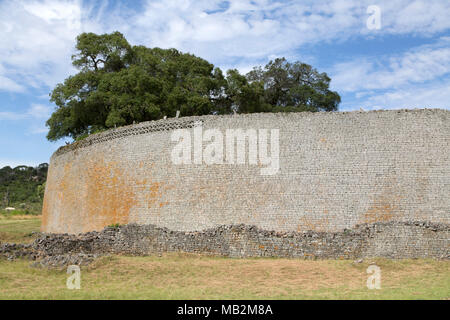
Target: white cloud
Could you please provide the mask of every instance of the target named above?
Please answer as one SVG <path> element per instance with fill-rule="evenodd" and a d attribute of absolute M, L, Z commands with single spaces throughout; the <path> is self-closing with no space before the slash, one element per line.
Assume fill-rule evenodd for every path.
<path fill-rule="evenodd" d="M 80 29 L 81 5 L 79 1 L 69 1 L 71 2 L 48 0 L 41 2 L 36 1 L 30 2 L 22 2 L 23 7 L 26 11 L 50 24 L 53 23 L 58 23 L 59 21 L 63 21 L 68 29 Z"/>
<path fill-rule="evenodd" d="M 25 88 L 21 85 L 10 79 L 0 74 L 0 90 L 2 90 L 12 92 L 24 92 L 25 90 Z"/>
<path fill-rule="evenodd" d="M 183 1 L 182 3 L 174 1 L 148 1 L 144 11 L 133 24 L 132 33 L 130 37 L 151 46 L 168 47 L 174 47 L 197 54 L 220 65 L 230 65 L 236 58 L 254 60 L 266 59 L 270 55 L 290 55 L 303 44 L 325 41 L 336 38 L 341 39 L 359 33 L 366 18 L 361 5 L 357 2 L 350 3 L 339 1 L 326 2 L 308 1 L 300 3 L 298 1 L 280 2 L 258 1 L 231 1 L 227 9 L 220 9 L 221 1 Z"/>
<path fill-rule="evenodd" d="M 48 119 L 51 114 L 52 110 L 53 109 L 49 106 L 44 105 L 40 104 L 32 104 L 30 108 L 28 109 L 27 114 L 28 115 L 34 118 L 39 119 Z"/>
<path fill-rule="evenodd" d="M 299 49 L 302 45 L 327 41 L 344 41 L 349 38 L 388 34 L 430 34 L 447 30 L 450 26 L 447 14 L 450 10 L 450 3 L 443 1 L 415 1 L 413 5 L 408 1 L 377 1 L 382 13 L 382 29 L 374 33 L 366 28 L 366 21 L 368 17 L 366 10 L 369 5 L 374 4 L 372 0 L 360 1 L 336 0 L 314 1 L 288 1 L 284 2 L 239 0 L 229 2 L 229 6 L 223 9 L 223 1 L 147 1 L 145 8 L 131 23 L 130 37 L 151 46 L 173 47 L 192 52 L 220 64 L 228 65 L 235 57 L 259 59 L 272 55 L 287 55 Z M 427 13 L 423 13 L 425 6 Z"/>
<path fill-rule="evenodd" d="M 353 109 L 357 109 L 361 106 L 368 109 L 431 108 L 439 108 L 450 109 L 450 37 L 442 37 L 433 44 L 418 47 L 400 54 L 380 57 L 376 56 L 357 59 L 335 65 L 330 73 L 333 89 L 345 94 L 353 94 L 359 105 L 355 106 L 355 100 L 350 104 L 344 102 L 344 108 L 348 108 L 353 103 Z"/>
<path fill-rule="evenodd" d="M 403 88 L 395 90 L 392 90 L 374 95 L 368 97 L 361 105 L 368 109 L 387 109 L 420 108 L 435 108 L 450 109 L 450 80 L 447 81 L 439 82 L 424 86 L 422 85 L 413 85 Z"/>
<path fill-rule="evenodd" d="M 432 45 L 422 46 L 399 55 L 390 56 L 372 57 L 367 57 L 337 64 L 330 73 L 333 80 L 333 86 L 336 90 L 344 92 L 354 92 L 364 90 L 372 90 L 397 88 L 403 85 L 413 83 L 421 83 L 439 78 L 450 73 L 450 37 L 444 37 L 439 41 Z"/>
<path fill-rule="evenodd" d="M 0 120 L 13 120 L 34 119 L 39 120 L 46 119 L 50 116 L 52 111 L 52 107 L 40 104 L 35 104 L 33 103 L 25 112 L 5 111 L 0 112 Z"/>
<path fill-rule="evenodd" d="M 29 133 L 34 134 L 47 134 L 49 130 L 46 126 L 42 125 L 38 126 L 34 125 L 30 128 Z"/>
<path fill-rule="evenodd" d="M 73 52 L 75 37 L 82 32 L 82 9 L 80 1 L 74 0 L 59 1 L 51 0 L 44 1 L 6 1 L 0 2 L 0 28 L 3 29 L 0 39 L 0 76 L 5 77 L 12 82 L 6 82 L 0 81 L 0 87 L 12 91 L 20 91 L 24 87 L 32 87 L 39 88 L 45 86 L 52 86 L 66 77 L 73 69 L 70 63 L 70 57 Z"/>
<path fill-rule="evenodd" d="M 351 37 L 370 36 L 374 33 L 366 28 L 367 6 L 373 4 L 373 0 L 355 1 L 340 0 L 306 1 L 289 1 L 283 2 L 263 0 L 232 0 L 228 2 L 216 0 L 154 0 L 145 2 L 143 10 L 134 11 L 119 3 L 112 10 L 106 1 L 101 4 L 89 4 L 80 0 L 36 0 L 32 1 L 0 1 L 0 28 L 3 34 L 0 38 L 0 90 L 23 91 L 24 87 L 52 87 L 75 71 L 70 62 L 76 36 L 83 31 L 101 32 L 122 31 L 133 44 L 142 44 L 150 46 L 173 47 L 194 53 L 221 66 L 229 66 L 247 64 L 257 64 L 271 56 L 295 56 L 301 45 L 326 41 L 343 41 Z M 376 1 L 382 11 L 382 29 L 375 34 L 432 34 L 450 29 L 450 21 L 447 17 L 450 10 L 450 2 L 437 0 L 395 1 Z"/>
<path fill-rule="evenodd" d="M 0 121 L 3 120 L 21 120 L 26 118 L 26 115 L 22 113 L 13 112 L 7 111 L 1 111 L 0 114 Z"/>
<path fill-rule="evenodd" d="M 447 30 L 450 26 L 450 21 L 448 18 L 450 10 L 450 2 L 439 0 L 426 1 L 416 0 L 414 1 L 406 0 L 400 1 L 381 1 L 380 4 L 382 11 L 383 28 L 385 33 L 400 34 L 410 33 L 419 34 L 430 34 Z"/>
<path fill-rule="evenodd" d="M 47 133 L 49 129 L 45 126 L 45 122 L 50 116 L 52 111 L 52 107 L 46 105 L 38 104 L 33 103 L 28 109 L 23 112 L 11 111 L 0 111 L 0 121 L 27 121 L 28 129 L 27 134 L 40 134 Z"/>
<path fill-rule="evenodd" d="M 307 44 L 344 42 L 349 39 L 380 37 L 387 35 L 411 35 L 430 36 L 450 29 L 450 2 L 438 0 L 379 0 L 375 3 L 371 0 L 307 0 L 303 1 L 233 0 L 227 2 L 219 0 L 145 0 L 142 10 L 134 11 L 120 3 L 112 5 L 105 1 L 100 4 L 84 2 L 80 0 L 32 0 L 28 1 L 0 1 L 0 90 L 10 92 L 24 92 L 28 87 L 49 89 L 75 71 L 71 64 L 76 36 L 82 32 L 104 33 L 118 30 L 124 33 L 131 43 L 167 48 L 172 47 L 198 55 L 221 67 L 225 71 L 229 68 L 236 68 L 244 72 L 249 71 L 252 66 L 264 64 L 271 58 L 285 56 L 292 60 L 308 61 L 315 58 L 300 56 L 302 47 Z M 449 38 L 443 38 L 439 44 L 419 48 L 401 55 L 358 59 L 336 65 L 330 73 L 333 80 L 332 85 L 336 90 L 353 94 L 360 100 L 373 104 L 402 105 L 411 90 L 417 90 L 417 103 L 426 101 L 427 93 L 420 90 L 422 86 L 436 95 L 435 103 L 441 106 L 448 90 L 436 80 L 447 77 L 450 67 Z M 41 121 L 49 115 L 49 108 L 38 103 L 22 114 L 6 111 L 0 112 L 0 120 L 12 120 L 33 119 Z M 374 4 L 381 7 L 381 29 L 375 31 L 366 29 L 367 7 Z M 35 131 L 43 130 L 43 126 L 37 126 Z M 369 97 L 378 95 L 377 99 Z"/>

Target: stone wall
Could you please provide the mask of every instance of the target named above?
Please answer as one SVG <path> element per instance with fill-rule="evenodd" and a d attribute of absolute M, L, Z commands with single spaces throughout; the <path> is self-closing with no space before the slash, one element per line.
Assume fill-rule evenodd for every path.
<path fill-rule="evenodd" d="M 278 232 L 342 232 L 359 224 L 427 222 L 450 224 L 450 110 L 402 110 L 397 111 L 267 114 L 192 117 L 154 121 L 116 129 L 91 136 L 82 141 L 59 149 L 51 158 L 44 202 L 42 231 L 53 233 L 76 233 L 100 230 L 109 225 L 134 223 L 183 232 L 202 231 L 228 225 L 250 225 L 262 230 Z M 176 143 L 171 141 L 172 130 L 184 128 L 194 131 L 195 121 L 201 121 L 203 129 L 219 129 L 225 134 L 226 129 L 279 129 L 280 164 L 278 174 L 261 176 L 261 165 L 241 164 L 191 164 L 175 165 L 171 160 L 171 153 Z M 373 247 L 373 252 L 389 250 L 387 241 L 385 247 Z"/>
<path fill-rule="evenodd" d="M 450 225 L 418 222 L 379 222 L 370 224 L 359 225 L 339 232 L 280 232 L 261 230 L 254 226 L 240 225 L 222 226 L 198 232 L 189 232 L 175 231 L 150 225 L 131 224 L 117 227 L 107 227 L 99 232 L 95 231 L 76 235 L 60 234 L 42 234 L 31 244 L 0 244 L 0 255 L 12 260 L 16 258 L 28 258 L 38 261 L 32 265 L 41 266 L 62 266 L 70 264 L 86 265 L 99 256 L 113 254 L 142 255 L 159 254 L 165 252 L 182 252 L 206 254 L 238 258 L 253 257 L 277 257 L 311 259 L 360 259 L 378 257 L 395 258 L 419 258 L 450 259 Z"/>

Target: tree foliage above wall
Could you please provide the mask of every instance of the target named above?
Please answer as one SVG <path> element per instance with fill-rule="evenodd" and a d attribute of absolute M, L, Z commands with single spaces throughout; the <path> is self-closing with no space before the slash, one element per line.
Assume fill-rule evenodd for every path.
<path fill-rule="evenodd" d="M 202 58 L 173 49 L 148 48 L 143 46 L 131 46 L 121 33 L 115 32 L 110 34 L 97 35 L 92 33 L 84 33 L 77 36 L 76 54 L 72 56 L 72 63 L 79 70 L 78 74 L 69 77 L 55 87 L 51 94 L 51 100 L 57 107 L 47 122 L 49 129 L 48 140 L 57 140 L 66 136 L 77 139 L 91 133 L 118 126 L 175 116 L 177 110 L 181 110 L 181 116 L 259 112 L 328 111 L 337 110 L 341 98 L 337 93 L 329 90 L 330 78 L 324 73 L 320 73 L 309 65 L 300 62 L 290 63 L 283 58 L 270 61 L 264 68 L 258 67 L 246 75 L 242 75 L 236 70 L 230 70 L 224 75 L 221 70 Z"/>

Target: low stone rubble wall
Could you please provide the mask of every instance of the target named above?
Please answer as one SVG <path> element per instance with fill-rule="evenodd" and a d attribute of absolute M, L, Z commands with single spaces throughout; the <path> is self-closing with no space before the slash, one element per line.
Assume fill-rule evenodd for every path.
<path fill-rule="evenodd" d="M 108 227 L 99 232 L 95 231 L 77 235 L 63 234 L 42 234 L 31 244 L 0 244 L 0 255 L 10 259 L 23 257 L 38 261 L 35 265 L 60 266 L 71 264 L 85 265 L 90 263 L 98 256 L 111 254 L 148 255 L 165 252 L 182 252 L 215 255 L 239 258 L 250 257 L 276 257 L 314 259 L 356 259 L 374 257 L 383 257 L 396 259 L 407 258 L 423 258 L 450 259 L 450 225 L 419 222 L 385 222 L 359 225 L 352 229 L 347 229 L 341 232 L 285 232 L 265 231 L 253 226 L 241 225 L 222 226 L 199 232 L 180 232 L 154 226 L 132 224 L 116 227 Z"/>

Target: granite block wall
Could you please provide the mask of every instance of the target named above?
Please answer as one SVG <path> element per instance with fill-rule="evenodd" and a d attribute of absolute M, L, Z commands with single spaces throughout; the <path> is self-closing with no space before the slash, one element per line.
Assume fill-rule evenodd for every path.
<path fill-rule="evenodd" d="M 450 223 L 450 111 L 433 109 L 357 112 L 266 114 L 189 117 L 148 122 L 107 131 L 60 149 L 51 158 L 44 202 L 42 231 L 52 233 L 77 233 L 100 230 L 109 225 L 134 223 L 183 232 L 197 232 L 229 225 L 241 225 L 254 226 L 260 230 L 280 232 L 342 232 L 359 224 L 426 222 L 446 225 Z M 174 164 L 171 155 L 177 143 L 170 140 L 174 130 L 185 129 L 193 133 L 200 120 L 203 132 L 209 129 L 217 129 L 225 135 L 227 129 L 279 129 L 279 171 L 275 174 L 262 176 L 261 171 L 266 165 L 261 163 L 251 164 L 247 156 L 245 164 Z M 389 248 L 372 247 L 373 253 Z M 448 246 L 448 237 L 442 240 Z"/>

